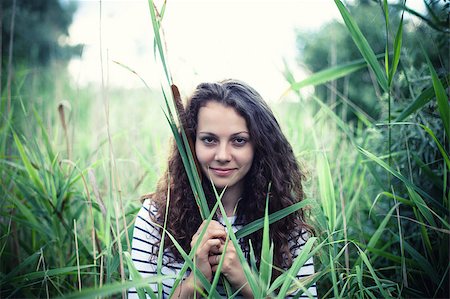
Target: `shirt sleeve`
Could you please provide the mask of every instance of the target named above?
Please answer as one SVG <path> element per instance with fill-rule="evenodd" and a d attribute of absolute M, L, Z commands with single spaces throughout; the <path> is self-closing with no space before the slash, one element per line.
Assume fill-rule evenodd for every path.
<path fill-rule="evenodd" d="M 153 209 L 150 205 L 150 201 L 147 199 L 144 203 L 137 216 L 135 221 L 133 233 L 131 257 L 134 265 L 142 277 L 148 277 L 157 274 L 157 259 L 154 253 L 157 252 L 157 244 L 159 244 L 160 238 L 159 228 L 153 223 L 150 217 L 150 211 L 154 213 Z M 137 299 L 138 295 L 135 288 L 130 288 L 128 291 L 128 298 Z M 157 284 L 150 284 L 151 289 L 157 294 Z M 149 298 L 148 294 L 146 298 Z"/>
<path fill-rule="evenodd" d="M 302 229 L 299 233 L 292 237 L 289 243 L 293 261 L 299 256 L 303 249 L 307 241 L 309 236 L 307 231 Z M 314 274 L 314 269 L 313 256 L 307 260 L 299 270 L 296 277 L 300 282 L 304 279 Z M 312 296 L 312 297 L 317 298 L 317 294 L 316 283 L 309 286 L 308 291 Z M 308 294 L 305 292 L 298 298 L 309 298 Z M 302 291 L 300 290 L 296 292 L 286 297 L 288 298 L 293 298 L 297 292 Z"/>

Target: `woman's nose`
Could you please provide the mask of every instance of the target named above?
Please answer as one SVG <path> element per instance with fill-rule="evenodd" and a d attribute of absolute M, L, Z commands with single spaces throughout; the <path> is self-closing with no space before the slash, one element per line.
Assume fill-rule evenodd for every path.
<path fill-rule="evenodd" d="M 231 155 L 230 150 L 227 144 L 221 143 L 217 148 L 215 156 L 215 160 L 221 162 L 221 163 L 228 162 L 231 160 Z"/>

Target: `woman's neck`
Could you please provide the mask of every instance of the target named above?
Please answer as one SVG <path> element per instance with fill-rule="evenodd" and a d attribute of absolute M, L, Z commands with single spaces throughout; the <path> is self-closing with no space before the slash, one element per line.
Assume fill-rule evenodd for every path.
<path fill-rule="evenodd" d="M 226 216 L 231 216 L 235 215 L 235 210 L 236 212 L 238 202 L 241 198 L 243 191 L 243 183 L 239 183 L 231 187 L 228 187 L 222 197 L 221 201 L 224 207 L 226 214 Z"/>

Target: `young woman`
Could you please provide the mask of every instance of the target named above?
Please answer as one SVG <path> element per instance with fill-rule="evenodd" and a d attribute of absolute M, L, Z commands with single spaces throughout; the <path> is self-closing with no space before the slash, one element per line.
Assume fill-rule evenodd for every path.
<path fill-rule="evenodd" d="M 190 99 L 182 116 L 186 132 L 193 142 L 195 155 L 201 172 L 202 184 L 210 209 L 217 202 L 212 185 L 220 191 L 226 188 L 221 200 L 227 215 L 217 214 L 209 224 L 195 253 L 196 267 L 211 281 L 224 249 L 224 241 L 227 236 L 223 217 L 228 217 L 235 231 L 244 225 L 264 216 L 268 186 L 271 182 L 269 198 L 269 213 L 275 212 L 302 200 L 304 196 L 302 185 L 302 175 L 291 147 L 282 132 L 271 110 L 258 93 L 245 83 L 233 79 L 216 83 L 203 83 L 198 86 Z M 156 263 L 161 237 L 159 226 L 163 226 L 166 208 L 167 192 L 170 186 L 170 201 L 166 228 L 187 253 L 196 244 L 201 231 L 205 229 L 178 150 L 174 145 L 169 162 L 167 172 L 159 182 L 156 192 L 147 197 L 136 219 L 132 244 L 132 258 L 137 269 L 143 277 L 156 274 Z M 270 237 L 274 244 L 274 265 L 280 269 L 288 269 L 306 242 L 310 228 L 304 221 L 304 213 L 300 210 L 270 225 Z M 230 241 L 225 251 L 224 263 L 221 272 L 235 290 L 240 289 L 240 298 L 254 298 L 234 246 Z M 178 274 L 183 265 L 183 258 L 166 235 L 164 243 L 164 254 L 162 274 Z M 187 271 L 183 281 L 174 291 L 174 298 L 188 298 L 194 296 L 194 273 Z M 262 229 L 239 241 L 241 248 L 248 258 L 250 238 L 255 254 L 261 253 Z M 296 277 L 301 278 L 315 273 L 311 258 L 300 270 Z M 166 298 L 172 290 L 174 279 L 168 279 L 163 282 L 163 294 Z M 316 297 L 316 288 L 314 284 L 307 290 Z M 225 297 L 223 286 L 219 284 L 218 292 Z M 130 297 L 138 296 L 132 288 L 129 292 Z M 157 286 L 152 284 L 152 288 L 157 292 Z M 196 286 L 201 286 L 197 279 Z"/>

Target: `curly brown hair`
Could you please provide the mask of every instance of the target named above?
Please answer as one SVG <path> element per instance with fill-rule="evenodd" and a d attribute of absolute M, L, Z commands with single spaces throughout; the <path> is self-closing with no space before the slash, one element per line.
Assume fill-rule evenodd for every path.
<path fill-rule="evenodd" d="M 232 108 L 245 119 L 254 147 L 254 156 L 251 168 L 245 177 L 244 192 L 236 210 L 237 223 L 249 223 L 264 216 L 266 198 L 269 183 L 271 183 L 269 198 L 269 213 L 275 212 L 303 200 L 304 196 L 302 185 L 303 174 L 300 169 L 291 146 L 284 135 L 270 108 L 258 93 L 254 89 L 243 82 L 235 80 L 227 80 L 217 83 L 203 83 L 197 86 L 185 109 L 181 114 L 186 133 L 192 140 L 196 140 L 196 134 L 199 109 L 205 106 L 208 101 L 215 101 Z M 156 192 L 151 195 L 152 201 L 158 211 L 154 220 L 163 225 L 165 213 L 168 187 L 170 187 L 170 200 L 167 225 L 166 227 L 186 252 L 190 252 L 190 240 L 202 222 L 201 216 L 193 194 L 177 147 L 174 142 L 166 172 L 159 181 Z M 304 222 L 304 211 L 300 210 L 270 225 L 270 237 L 274 244 L 274 265 L 280 268 L 288 267 L 293 263 L 288 242 L 293 232 L 299 232 L 302 228 L 310 231 L 310 227 Z M 251 238 L 255 253 L 261 252 L 262 234 L 262 229 L 244 238 L 243 244 L 247 244 Z M 206 175 L 202 175 L 202 186 L 211 209 L 216 200 L 210 183 Z M 169 248 L 177 261 L 182 261 L 181 255 L 174 247 L 172 242 L 166 237 L 164 244 L 164 249 Z"/>

